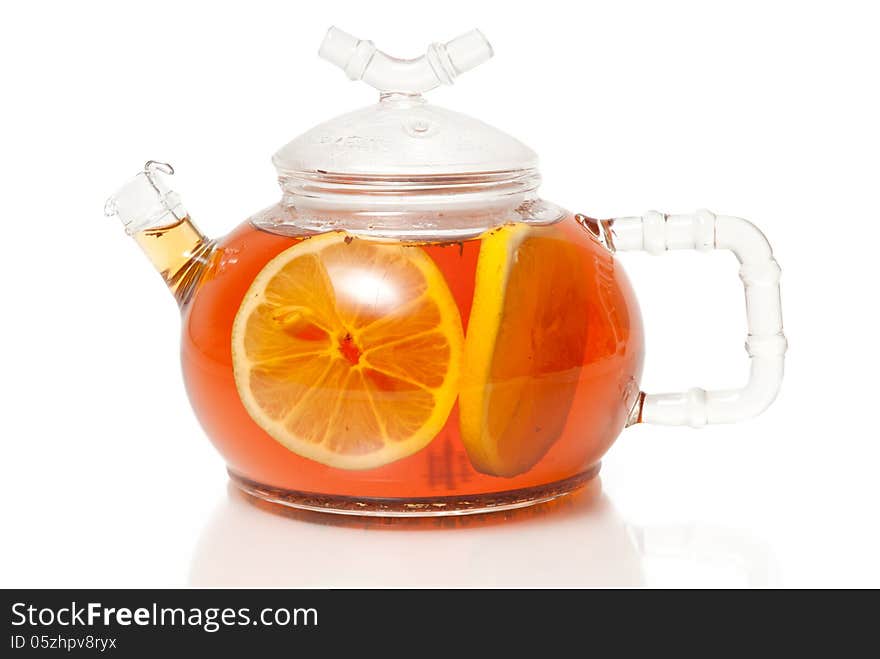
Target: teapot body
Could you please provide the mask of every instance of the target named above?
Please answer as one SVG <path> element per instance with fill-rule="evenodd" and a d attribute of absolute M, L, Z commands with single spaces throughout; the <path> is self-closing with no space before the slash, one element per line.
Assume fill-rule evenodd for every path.
<path fill-rule="evenodd" d="M 455 240 L 403 240 L 334 231 L 265 230 L 266 224 L 247 221 L 215 244 L 199 280 L 183 303 L 182 364 L 188 396 L 204 430 L 226 461 L 231 477 L 244 489 L 269 500 L 323 511 L 369 514 L 451 514 L 514 507 L 552 498 L 582 485 L 597 473 L 600 459 L 624 427 L 638 399 L 643 356 L 643 333 L 640 313 L 628 279 L 613 254 L 580 217 L 565 213 L 560 221 L 543 226 L 512 222 Z"/>

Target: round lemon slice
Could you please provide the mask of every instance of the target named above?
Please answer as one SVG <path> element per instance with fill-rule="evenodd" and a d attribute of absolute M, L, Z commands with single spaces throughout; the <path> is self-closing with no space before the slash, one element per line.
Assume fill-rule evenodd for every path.
<path fill-rule="evenodd" d="M 420 247 L 372 242 L 336 232 L 312 237 L 292 246 L 270 261 L 253 281 L 238 310 L 232 331 L 232 356 L 235 381 L 241 400 L 252 418 L 275 440 L 299 455 L 333 467 L 345 469 L 371 469 L 399 460 L 424 448 L 442 428 L 456 399 L 463 339 L 460 313 L 441 271 Z"/>

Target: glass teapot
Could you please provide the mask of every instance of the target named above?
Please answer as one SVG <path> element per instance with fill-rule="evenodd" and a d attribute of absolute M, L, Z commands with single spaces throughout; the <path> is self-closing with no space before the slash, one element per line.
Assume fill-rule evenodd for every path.
<path fill-rule="evenodd" d="M 680 215 L 658 213 L 602 220 L 571 213 L 538 197 L 537 156 L 521 142 L 475 119 L 428 104 L 422 94 L 491 58 L 492 49 L 479 30 L 431 47 L 417 60 L 394 59 L 367 42 L 331 27 L 319 55 L 380 91 L 379 103 L 320 124 L 286 145 L 273 156 L 283 194 L 279 202 L 254 215 L 222 239 L 202 236 L 166 179 L 172 166 L 152 161 L 108 201 L 105 212 L 119 218 L 165 279 L 183 314 L 182 363 L 187 392 L 203 428 L 227 462 L 230 476 L 241 489 L 267 500 L 310 510 L 365 515 L 441 515 L 483 512 L 535 504 L 570 492 L 597 476 L 600 460 L 624 427 L 638 423 L 697 426 L 733 422 L 758 414 L 774 400 L 781 381 L 786 343 L 782 330 L 779 290 L 780 270 L 762 233 L 747 221 L 706 211 Z M 657 254 L 674 249 L 728 249 L 738 257 L 745 289 L 751 371 L 747 384 L 738 390 L 645 394 L 639 388 L 644 352 L 642 323 L 634 292 L 614 253 L 638 249 Z"/>

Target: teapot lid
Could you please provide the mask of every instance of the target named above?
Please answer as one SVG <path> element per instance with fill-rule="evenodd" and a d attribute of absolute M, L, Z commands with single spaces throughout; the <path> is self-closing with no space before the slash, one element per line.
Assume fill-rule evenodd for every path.
<path fill-rule="evenodd" d="M 332 119 L 315 127 L 284 146 L 272 157 L 281 177 L 308 174 L 322 174 L 367 177 L 423 177 L 510 172 L 530 172 L 536 177 L 537 155 L 517 139 L 477 119 L 430 104 L 422 97 L 423 93 L 443 84 L 451 84 L 457 76 L 490 58 L 493 52 L 489 43 L 477 29 L 443 44 L 433 43 L 423 56 L 410 60 L 393 58 L 380 51 L 369 41 L 360 40 L 331 26 L 318 54 L 343 69 L 350 79 L 364 81 L 381 92 L 379 103 Z"/>

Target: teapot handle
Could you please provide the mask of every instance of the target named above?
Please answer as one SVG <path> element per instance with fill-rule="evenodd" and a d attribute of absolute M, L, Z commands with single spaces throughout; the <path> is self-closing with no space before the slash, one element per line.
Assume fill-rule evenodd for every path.
<path fill-rule="evenodd" d="M 620 251 L 642 250 L 655 255 L 674 249 L 695 249 L 699 251 L 726 249 L 732 251 L 741 265 L 739 273 L 744 285 L 748 334 L 745 346 L 751 361 L 750 376 L 743 389 L 708 391 L 698 388 L 678 393 L 650 394 L 642 393 L 630 418 L 630 424 L 643 423 L 699 427 L 709 423 L 732 423 L 758 415 L 774 401 L 781 383 L 787 342 L 783 333 L 779 282 L 781 270 L 763 233 L 752 223 L 740 218 L 714 214 L 706 209 L 691 214 L 669 215 L 651 211 L 640 217 L 621 217 L 604 222 L 614 249 Z"/>

